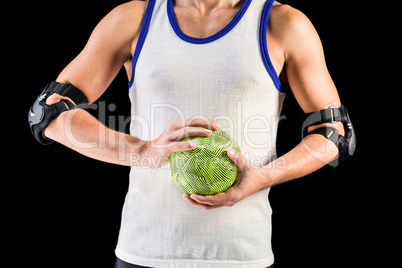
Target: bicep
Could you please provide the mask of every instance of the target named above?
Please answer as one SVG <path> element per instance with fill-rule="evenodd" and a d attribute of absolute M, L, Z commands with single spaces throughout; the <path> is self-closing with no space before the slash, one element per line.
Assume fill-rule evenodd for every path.
<path fill-rule="evenodd" d="M 326 65 L 323 49 L 319 36 L 311 23 L 305 15 L 296 11 L 293 20 L 290 24 L 288 37 L 285 42 L 286 52 L 286 72 L 289 84 L 296 99 L 304 112 L 308 113 L 333 106 L 340 107 L 340 100 L 335 86 L 331 78 Z"/>
<path fill-rule="evenodd" d="M 84 92 L 90 103 L 98 99 L 108 87 L 122 67 L 131 55 L 131 47 L 134 39 L 139 31 L 140 23 L 134 23 L 137 21 L 141 22 L 141 18 L 136 19 L 126 13 L 131 11 L 125 6 L 119 6 L 108 14 L 96 27 L 90 37 L 86 45 L 79 55 L 61 72 L 56 81 L 64 83 L 70 82 Z"/>

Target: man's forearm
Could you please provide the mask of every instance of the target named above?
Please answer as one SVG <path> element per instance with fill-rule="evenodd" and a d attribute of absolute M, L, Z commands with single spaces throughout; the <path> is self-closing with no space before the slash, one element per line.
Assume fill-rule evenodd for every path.
<path fill-rule="evenodd" d="M 52 122 L 48 127 L 45 132 L 46 137 L 54 140 L 86 156 L 102 161 L 115 164 L 130 166 L 135 165 L 136 161 L 132 159 L 138 159 L 145 147 L 146 142 L 132 136 L 112 130 L 102 124 L 85 110 L 76 109 L 63 113 Z"/>
<path fill-rule="evenodd" d="M 257 167 L 241 153 L 233 150 L 228 150 L 228 155 L 237 165 L 239 169 L 238 181 L 235 185 L 224 192 L 214 195 L 210 195 L 204 196 L 196 194 L 188 195 L 184 193 L 183 198 L 193 205 L 206 209 L 213 209 L 221 207 L 230 207 L 234 205 L 238 202 L 264 188 L 270 187 L 284 182 L 304 176 L 320 168 L 333 159 L 337 155 L 338 150 L 332 142 L 328 143 L 326 139 L 320 135 L 311 134 L 307 136 L 300 144 L 286 154 L 279 158 L 260 168 Z"/>
<path fill-rule="evenodd" d="M 309 135 L 293 149 L 284 155 L 264 166 L 261 170 L 264 173 L 263 180 L 265 187 L 269 187 L 275 185 L 291 180 L 305 176 L 319 169 L 328 163 L 336 157 L 338 153 L 338 150 L 335 144 L 320 135 Z"/>

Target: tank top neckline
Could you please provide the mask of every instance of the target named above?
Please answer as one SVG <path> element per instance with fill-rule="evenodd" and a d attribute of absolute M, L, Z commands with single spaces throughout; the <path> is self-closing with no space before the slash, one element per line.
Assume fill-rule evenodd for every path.
<path fill-rule="evenodd" d="M 176 16 L 174 12 L 173 5 L 173 0 L 167 0 L 167 14 L 171 25 L 176 35 L 184 41 L 189 43 L 198 44 L 204 44 L 212 42 L 224 36 L 229 32 L 236 26 L 243 16 L 247 10 L 252 0 L 245 0 L 243 4 L 237 13 L 231 21 L 222 29 L 216 33 L 208 37 L 202 38 L 192 37 L 185 34 L 181 29 L 178 24 Z"/>

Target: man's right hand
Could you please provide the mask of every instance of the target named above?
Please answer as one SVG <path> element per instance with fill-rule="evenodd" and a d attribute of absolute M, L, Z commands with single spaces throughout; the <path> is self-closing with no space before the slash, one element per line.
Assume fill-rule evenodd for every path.
<path fill-rule="evenodd" d="M 143 165 L 150 168 L 159 168 L 169 160 L 170 155 L 174 152 L 192 150 L 196 148 L 195 144 L 188 142 L 181 142 L 181 139 L 192 136 L 209 136 L 212 134 L 212 130 L 218 130 L 220 126 L 218 123 L 211 119 L 199 118 L 191 118 L 193 119 L 181 120 L 177 120 L 172 123 L 158 138 L 153 141 L 146 142 L 143 152 L 138 156 L 141 163 Z"/>

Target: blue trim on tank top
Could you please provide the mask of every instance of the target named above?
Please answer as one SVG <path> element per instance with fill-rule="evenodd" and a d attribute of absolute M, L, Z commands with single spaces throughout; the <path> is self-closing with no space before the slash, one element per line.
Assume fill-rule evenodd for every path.
<path fill-rule="evenodd" d="M 149 28 L 150 23 L 152 16 L 155 3 L 156 0 L 149 0 L 146 11 L 144 17 L 143 23 L 141 28 L 139 37 L 137 42 L 132 61 L 132 75 L 130 80 L 128 84 L 128 88 L 130 89 L 134 81 L 135 71 L 136 65 L 141 51 L 147 35 Z"/>
<path fill-rule="evenodd" d="M 246 0 L 243 4 L 241 8 L 231 22 L 220 31 L 212 36 L 205 38 L 196 38 L 185 35 L 180 29 L 175 16 L 174 13 L 172 0 L 168 0 L 167 11 L 170 22 L 177 35 L 185 41 L 196 44 L 205 44 L 216 40 L 228 33 L 240 20 L 243 16 L 251 2 L 251 0 Z M 286 93 L 288 86 L 281 83 L 277 74 L 271 62 L 267 47 L 267 28 L 270 11 L 275 0 L 268 0 L 265 5 L 262 13 L 259 34 L 260 51 L 262 55 L 263 62 L 267 70 L 277 89 L 281 92 Z M 136 65 L 148 32 L 156 0 L 149 0 L 149 2 L 145 13 L 143 22 L 132 61 L 132 75 L 127 87 L 130 89 L 134 81 L 135 71 Z"/>
<path fill-rule="evenodd" d="M 178 37 L 187 42 L 195 44 L 204 44 L 212 42 L 222 37 L 234 28 L 241 19 L 247 10 L 252 0 L 245 0 L 245 1 L 240 9 L 230 23 L 226 25 L 223 29 L 216 33 L 211 36 L 204 38 L 197 38 L 189 36 L 182 32 L 178 24 L 176 16 L 174 12 L 173 5 L 173 0 L 168 0 L 167 9 L 168 17 L 171 25 L 174 31 Z"/>
<path fill-rule="evenodd" d="M 265 5 L 262 14 L 261 18 L 261 22 L 259 32 L 259 41 L 262 58 L 264 64 L 267 70 L 277 89 L 282 93 L 286 93 L 288 86 L 281 83 L 272 63 L 268 52 L 267 39 L 267 33 L 268 21 L 271 9 L 273 4 L 276 0 L 268 0 Z"/>

